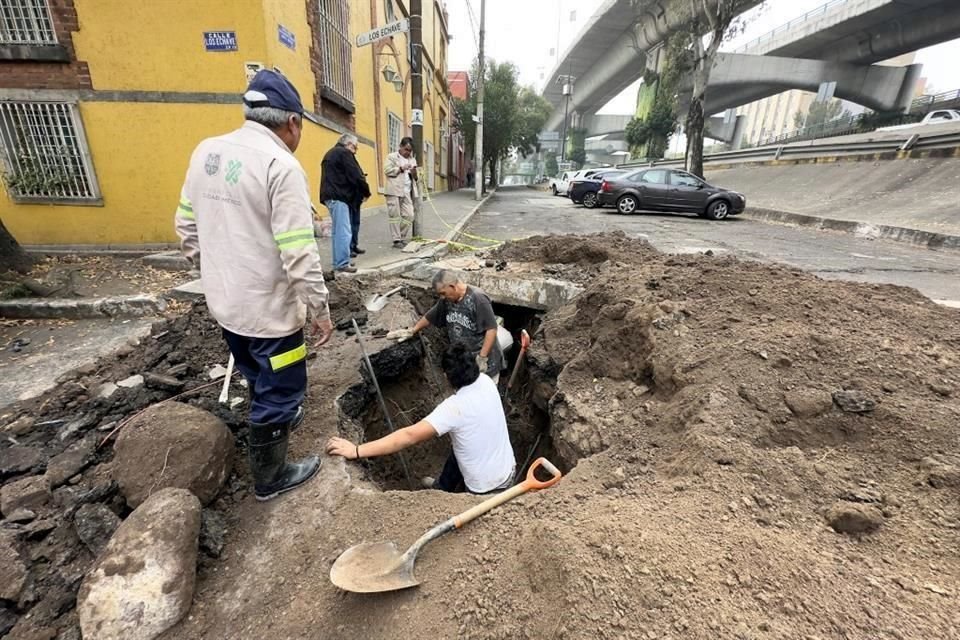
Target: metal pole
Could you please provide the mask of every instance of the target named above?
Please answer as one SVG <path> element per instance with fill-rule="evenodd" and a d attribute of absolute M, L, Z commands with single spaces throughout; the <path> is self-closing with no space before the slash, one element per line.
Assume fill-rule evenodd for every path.
<path fill-rule="evenodd" d="M 561 154 L 561 162 L 565 161 L 566 140 L 567 132 L 568 109 L 569 105 L 570 94 L 568 93 L 565 100 L 565 107 L 562 131 Z"/>
<path fill-rule="evenodd" d="M 355 318 L 351 318 L 352 324 L 357 336 L 363 359 L 374 386 L 385 422 L 391 434 L 395 432 L 395 427 L 389 413 L 372 364 L 367 354 L 364 344 L 363 335 Z M 416 488 L 404 455 L 401 451 L 397 453 L 406 479 L 411 490 Z"/>
<path fill-rule="evenodd" d="M 411 106 L 414 113 L 423 114 L 422 43 L 422 13 L 421 0 L 410 0 L 410 38 L 412 58 L 411 69 Z M 418 169 L 417 173 L 420 178 L 417 191 L 427 186 L 430 177 L 424 174 L 431 169 L 424 166 L 423 157 L 424 140 L 422 118 L 421 124 L 413 123 L 412 128 L 413 147 Z M 413 237 L 422 237 L 422 210 L 421 206 L 415 206 L 412 233 Z"/>
<path fill-rule="evenodd" d="M 485 74 L 484 40 L 485 34 L 485 0 L 481 0 L 478 52 L 477 105 L 477 117 L 478 121 L 476 125 L 474 174 L 475 190 L 475 199 L 479 201 L 483 196 L 484 187 L 483 154 L 483 109 Z"/>

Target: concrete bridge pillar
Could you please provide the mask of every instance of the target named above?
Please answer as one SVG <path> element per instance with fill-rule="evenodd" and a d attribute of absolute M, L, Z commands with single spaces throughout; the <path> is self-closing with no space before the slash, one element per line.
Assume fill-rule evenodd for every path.
<path fill-rule="evenodd" d="M 835 96 L 867 107 L 877 111 L 905 111 L 911 103 L 922 65 L 899 67 L 854 64 L 832 61 L 725 53 L 718 55 L 708 85 L 706 107 L 708 113 L 715 113 L 787 90 L 798 89 L 816 92 L 822 82 L 836 82 Z"/>

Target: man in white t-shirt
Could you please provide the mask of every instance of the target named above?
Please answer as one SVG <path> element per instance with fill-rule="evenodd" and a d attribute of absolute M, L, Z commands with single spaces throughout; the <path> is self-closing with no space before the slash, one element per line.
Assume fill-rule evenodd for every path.
<path fill-rule="evenodd" d="M 512 485 L 516 465 L 500 397 L 495 383 L 486 375 L 481 375 L 475 357 L 466 345 L 457 342 L 444 353 L 442 365 L 448 380 L 455 390 L 455 394 L 447 398 L 424 419 L 377 440 L 358 445 L 339 437 L 330 438 L 326 446 L 327 454 L 353 459 L 388 455 L 423 441 L 450 433 L 453 451 L 432 488 L 453 492 L 468 491 L 477 495 L 502 490 Z"/>

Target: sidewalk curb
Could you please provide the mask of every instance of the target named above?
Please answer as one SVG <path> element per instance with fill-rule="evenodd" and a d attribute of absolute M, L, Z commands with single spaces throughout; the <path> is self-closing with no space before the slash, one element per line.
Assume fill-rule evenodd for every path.
<path fill-rule="evenodd" d="M 945 234 L 904 227 L 876 224 L 858 221 L 844 220 L 794 213 L 771 209 L 759 208 L 750 208 L 739 217 L 759 221 L 786 224 L 848 233 L 861 238 L 881 239 L 919 246 L 933 250 L 953 250 L 960 251 L 960 235 Z"/>
<path fill-rule="evenodd" d="M 50 299 L 28 298 L 0 301 L 0 316 L 8 318 L 63 319 L 113 318 L 146 316 L 159 314 L 166 309 L 166 303 L 162 298 L 151 295 L 139 294 L 139 295 L 96 298 L 66 299 Z"/>
<path fill-rule="evenodd" d="M 443 244 L 436 247 L 433 250 L 425 259 L 434 259 L 444 257 L 449 251 L 449 243 L 457 241 L 463 232 L 464 228 L 472 221 L 472 219 L 496 192 L 497 188 L 495 187 L 489 191 L 487 195 L 480 200 L 463 219 L 459 222 L 445 235 Z"/>
<path fill-rule="evenodd" d="M 425 253 L 415 257 L 409 257 L 372 268 L 359 270 L 357 275 L 364 275 L 379 274 L 389 276 L 399 275 L 407 272 L 422 264 L 444 257 L 449 251 L 449 243 L 457 241 L 466 226 L 470 223 L 472 219 L 495 193 L 497 189 L 493 188 L 450 230 L 445 235 L 442 242 L 439 242 Z"/>

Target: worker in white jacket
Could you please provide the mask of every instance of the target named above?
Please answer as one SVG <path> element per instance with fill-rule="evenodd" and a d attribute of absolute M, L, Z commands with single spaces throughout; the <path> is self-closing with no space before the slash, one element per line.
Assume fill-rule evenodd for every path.
<path fill-rule="evenodd" d="M 301 140 L 303 107 L 298 92 L 288 80 L 274 71 L 262 70 L 255 76 L 243 97 L 246 124 L 231 133 L 202 141 L 192 154 L 175 219 L 184 255 L 200 270 L 203 289 L 211 316 L 219 323 L 238 367 L 251 389 L 249 454 L 256 499 L 265 500 L 301 485 L 318 472 L 321 463 L 316 455 L 293 464 L 286 461 L 289 432 L 303 422 L 303 403 L 307 385 L 304 328 L 309 313 L 318 347 L 329 340 L 332 328 L 318 248 L 315 242 L 307 177 L 293 153 Z"/>

